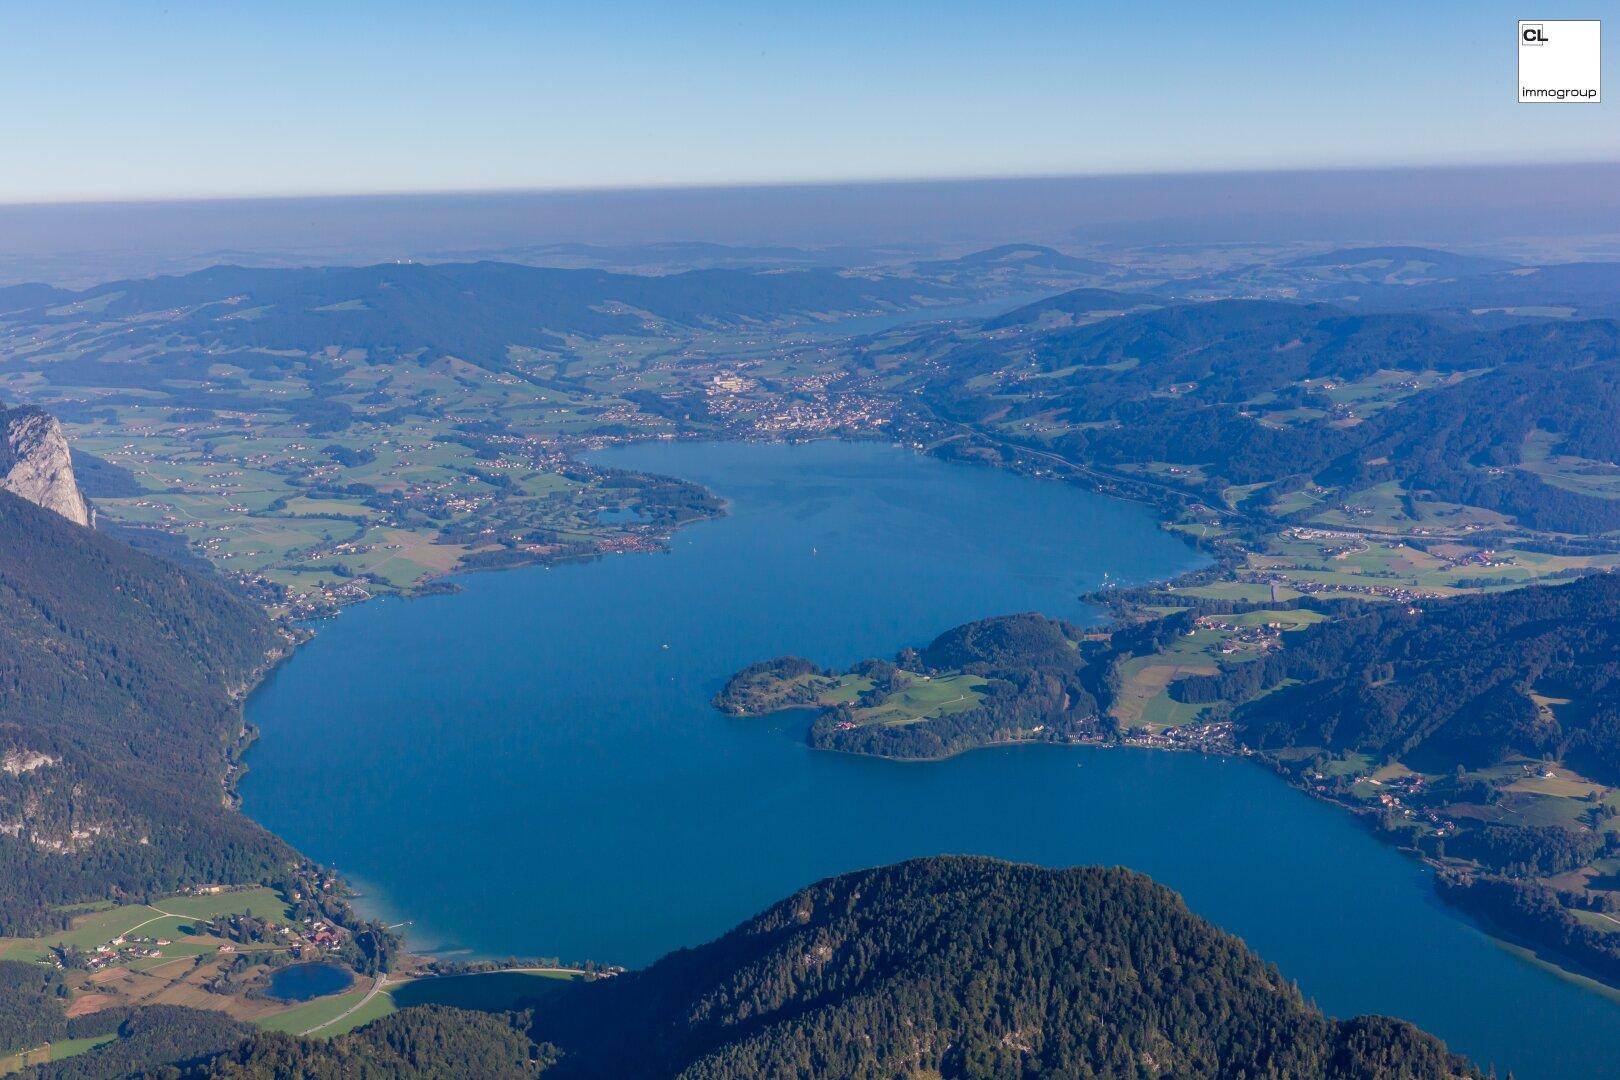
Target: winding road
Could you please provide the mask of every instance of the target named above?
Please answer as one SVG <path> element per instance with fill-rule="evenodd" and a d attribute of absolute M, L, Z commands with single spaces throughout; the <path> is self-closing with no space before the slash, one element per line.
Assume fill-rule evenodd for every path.
<path fill-rule="evenodd" d="M 375 977 L 373 984 L 361 1000 L 342 1013 L 308 1029 L 298 1032 L 302 1036 L 308 1036 L 339 1022 L 349 1017 L 367 1005 L 378 993 L 382 992 L 387 982 L 387 973 L 379 972 Z"/>

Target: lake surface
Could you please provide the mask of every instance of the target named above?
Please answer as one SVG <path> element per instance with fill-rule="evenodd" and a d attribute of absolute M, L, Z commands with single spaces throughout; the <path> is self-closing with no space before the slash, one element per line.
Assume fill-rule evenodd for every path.
<path fill-rule="evenodd" d="M 270 996 L 285 1001 L 300 1002 L 338 993 L 348 988 L 354 981 L 353 973 L 341 966 L 329 963 L 304 963 L 281 968 L 271 974 L 267 991 Z"/>
<path fill-rule="evenodd" d="M 673 947 L 707 940 L 763 906 L 824 875 L 913 856 L 964 851 L 1050 864 L 1125 864 L 1181 890 L 1194 910 L 1243 937 L 1333 1015 L 1380 1012 L 1411 1018 L 1477 1059 L 1523 1077 L 1620 1076 L 1620 1005 L 1513 955 L 1437 903 L 1425 868 L 1374 839 L 1345 813 L 1308 798 L 1250 762 L 1173 753 L 1043 746 L 977 751 L 943 763 L 898 763 L 808 750 L 802 715 L 745 721 L 715 714 L 706 702 L 734 669 L 788 651 L 834 665 L 893 652 L 976 616 L 1032 609 L 1079 620 L 1095 617 L 1076 597 L 1104 581 L 1143 582 L 1197 566 L 1202 557 L 1157 528 L 1147 508 L 993 470 L 946 464 L 878 444 L 806 445 L 659 444 L 613 449 L 599 461 L 699 480 L 729 498 L 731 515 L 678 532 L 669 554 L 619 556 L 583 565 L 465 576 L 462 594 L 369 603 L 332 620 L 251 699 L 248 716 L 262 730 L 243 787 L 247 811 L 312 856 L 343 871 L 365 889 L 364 907 L 393 921 L 410 919 L 413 945 L 483 955 L 548 955 L 641 965 Z"/>

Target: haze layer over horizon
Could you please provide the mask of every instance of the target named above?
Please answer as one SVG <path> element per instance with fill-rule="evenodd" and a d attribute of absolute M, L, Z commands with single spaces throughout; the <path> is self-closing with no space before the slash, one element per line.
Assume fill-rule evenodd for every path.
<path fill-rule="evenodd" d="M 163 6 L 92 0 L 69 9 L 17 6 L 0 19 L 12 48 L 0 75 L 0 95 L 17 104 L 0 153 L 0 202 L 816 182 L 973 176 L 1092 175 L 1208 170 L 1416 166 L 1613 159 L 1620 135 L 1613 108 L 1524 110 L 1514 100 L 1513 42 L 1520 9 L 1500 1 L 1304 6 L 1252 0 L 1232 6 L 1153 0 L 1119 11 L 1045 0 L 1017 5 L 834 0 L 815 5 L 702 2 L 673 6 L 635 0 L 608 8 L 482 0 L 465 5 L 291 2 L 262 8 L 179 1 Z"/>

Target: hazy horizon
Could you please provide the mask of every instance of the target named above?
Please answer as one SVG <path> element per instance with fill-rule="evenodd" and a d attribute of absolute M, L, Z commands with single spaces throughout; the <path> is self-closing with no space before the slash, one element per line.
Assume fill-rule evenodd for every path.
<path fill-rule="evenodd" d="M 981 177 L 1090 176 L 1221 170 L 1415 167 L 1612 159 L 1620 137 L 1613 107 L 1525 110 L 1515 102 L 1514 33 L 1525 11 L 1502 0 L 1312 7 L 1256 0 L 1220 6 L 1149 0 L 1120 13 L 1043 0 L 1008 7 L 950 0 L 921 7 L 892 0 L 831 0 L 809 7 L 712 0 L 676 7 L 635 0 L 608 10 L 487 0 L 462 10 L 422 4 L 321 4 L 300 0 L 262 9 L 176 0 L 163 6 L 89 0 L 70 9 L 19 7 L 0 17 L 13 49 L 0 73 L 0 93 L 19 103 L 0 149 L 0 202 L 550 190 Z"/>
<path fill-rule="evenodd" d="M 223 262 L 268 265 L 343 264 L 401 259 L 429 261 L 508 257 L 521 262 L 550 244 L 637 245 L 692 242 L 740 246 L 777 245 L 838 250 L 838 262 L 853 265 L 899 260 L 911 254 L 1021 241 L 1073 250 L 1238 244 L 1420 243 L 1556 260 L 1620 258 L 1620 169 L 1620 164 L 1245 172 L 843 184 L 660 188 L 607 191 L 486 193 L 0 206 L 0 282 L 41 281 L 82 285 L 122 277 L 178 272 Z"/>
<path fill-rule="evenodd" d="M 1536 107 L 1515 101 L 1518 9 L 1501 0 L 1324 8 L 1251 0 L 1223 6 L 1147 0 L 1119 13 L 1048 0 L 1010 6 L 948 0 L 922 7 L 893 0 L 829 0 L 810 7 L 704 0 L 678 8 L 636 0 L 605 10 L 484 0 L 469 6 L 291 1 L 271 9 L 88 0 L 68 11 L 26 7 L 0 15 L 14 53 L 0 70 L 0 94 L 22 103 L 0 142 L 0 282 L 86 283 L 236 262 L 268 266 L 472 258 L 553 259 L 547 245 L 689 242 L 836 249 L 824 262 L 868 266 L 968 246 L 1028 241 L 1079 251 L 1171 245 L 1421 243 L 1552 261 L 1620 257 L 1620 119 L 1612 106 Z"/>

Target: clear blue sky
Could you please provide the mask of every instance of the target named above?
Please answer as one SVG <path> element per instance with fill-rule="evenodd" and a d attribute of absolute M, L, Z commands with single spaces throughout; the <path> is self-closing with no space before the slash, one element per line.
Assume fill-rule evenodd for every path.
<path fill-rule="evenodd" d="M 79 0 L 65 4 L 0 4 L 0 201 L 584 187 L 1404 164 L 1605 160 L 1620 157 L 1620 106 L 1519 106 L 1514 101 L 1514 24 L 1529 9 L 1492 2 L 1223 3 L 1134 0 L 1127 3 L 801 2 L 440 3 Z M 1574 13 L 1535 8 L 1532 17 L 1590 14 L 1589 4 Z M 1620 95 L 1610 60 L 1610 96 Z"/>

